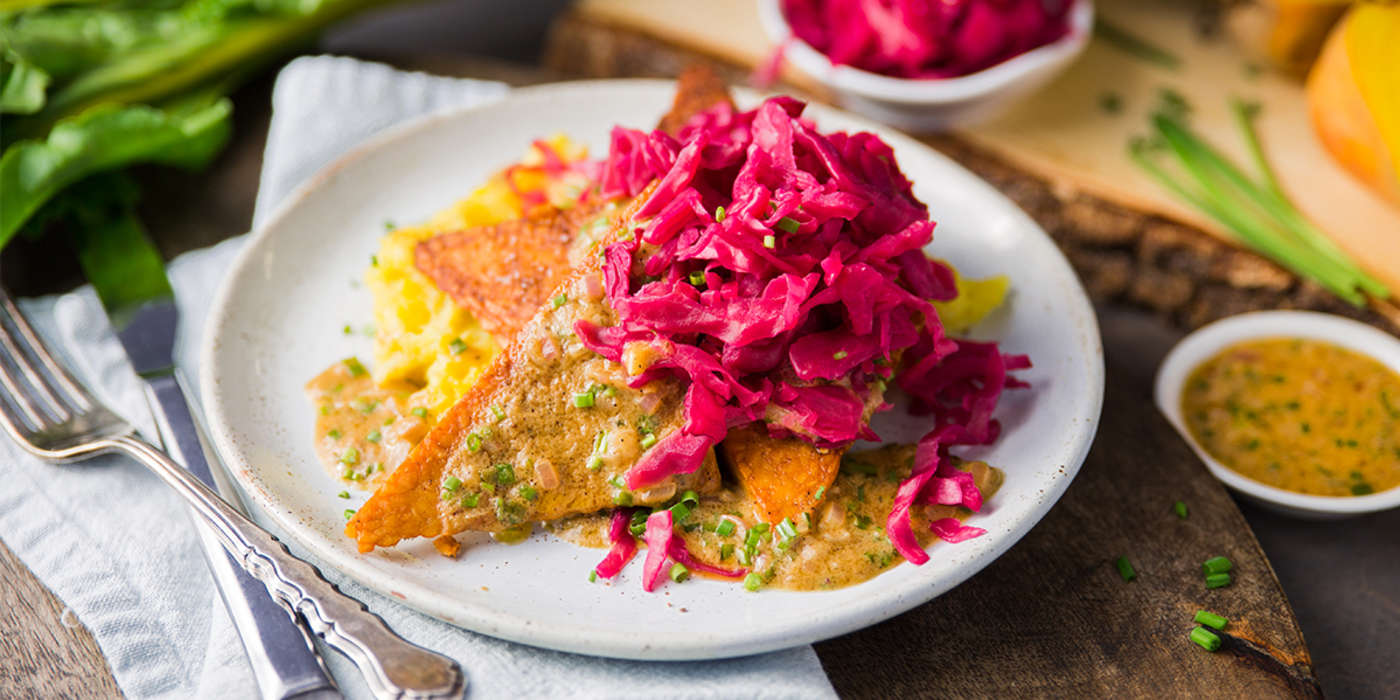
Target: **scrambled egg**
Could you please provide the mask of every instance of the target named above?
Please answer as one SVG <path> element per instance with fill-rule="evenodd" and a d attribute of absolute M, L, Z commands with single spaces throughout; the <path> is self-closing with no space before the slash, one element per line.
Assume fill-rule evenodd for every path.
<path fill-rule="evenodd" d="M 421 388 L 408 400 L 411 406 L 425 408 L 434 418 L 444 412 L 472 386 L 502 349 L 469 312 L 460 308 L 415 267 L 415 249 L 418 243 L 443 233 L 476 226 L 490 225 L 525 216 L 527 206 L 552 206 L 577 196 L 580 181 L 570 172 L 561 177 L 549 174 L 544 151 L 532 145 L 520 164 L 494 174 L 486 184 L 424 224 L 395 228 L 382 238 L 379 251 L 364 278 L 374 300 L 375 338 L 373 379 L 377 385 L 400 380 Z M 586 147 L 558 134 L 545 142 L 564 163 L 575 163 L 587 157 Z M 541 202 L 527 205 L 522 196 Z"/>

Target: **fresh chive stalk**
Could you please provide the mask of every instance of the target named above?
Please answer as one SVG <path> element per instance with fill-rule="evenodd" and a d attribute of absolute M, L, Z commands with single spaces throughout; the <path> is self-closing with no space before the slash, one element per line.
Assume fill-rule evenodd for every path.
<path fill-rule="evenodd" d="M 1391 291 L 1380 281 L 1362 269 L 1318 227 L 1306 218 L 1284 193 L 1263 152 L 1253 121 L 1259 106 L 1236 99 L 1230 104 L 1234 120 L 1240 131 L 1259 178 L 1249 177 L 1188 127 L 1185 118 L 1186 110 L 1166 103 L 1151 116 L 1152 134 L 1132 142 L 1129 149 L 1131 159 L 1168 191 L 1221 224 L 1245 244 L 1301 276 L 1309 278 L 1354 306 L 1364 306 L 1368 296 L 1380 300 L 1388 299 Z"/>

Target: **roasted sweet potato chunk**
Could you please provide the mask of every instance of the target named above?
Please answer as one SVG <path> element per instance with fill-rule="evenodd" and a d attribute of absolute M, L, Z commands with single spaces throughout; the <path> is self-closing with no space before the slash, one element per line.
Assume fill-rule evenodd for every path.
<path fill-rule="evenodd" d="M 821 500 L 819 492 L 830 487 L 839 471 L 843 450 L 821 451 L 812 444 L 797 438 L 773 438 L 760 422 L 740 429 L 731 429 L 719 448 L 721 457 L 758 507 L 760 516 L 765 522 L 776 523 L 812 510 Z"/>

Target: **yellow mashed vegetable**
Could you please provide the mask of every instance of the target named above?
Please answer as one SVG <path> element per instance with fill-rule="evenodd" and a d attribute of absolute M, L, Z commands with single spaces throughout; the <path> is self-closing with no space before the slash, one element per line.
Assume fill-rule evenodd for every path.
<path fill-rule="evenodd" d="M 379 251 L 364 278 L 374 300 L 375 341 L 372 377 L 377 385 L 403 381 L 420 388 L 408 399 L 411 406 L 425 408 L 433 420 L 451 406 L 476 382 L 502 348 L 467 311 L 460 308 L 415 267 L 415 248 L 420 242 L 447 232 L 520 218 L 527 213 L 519 193 L 542 193 L 547 206 L 568 206 L 584 184 L 574 172 L 562 178 L 549 176 L 543 167 L 546 157 L 539 147 L 531 146 L 519 165 L 496 174 L 486 184 L 424 224 L 394 228 L 381 241 Z M 933 302 L 947 333 L 962 333 L 1003 302 L 1009 283 L 1004 275 L 980 281 L 965 279 L 954 270 L 959 295 L 949 302 Z M 544 141 L 567 164 L 587 158 L 587 148 L 560 134 Z"/>
<path fill-rule="evenodd" d="M 525 214 L 525 205 L 518 193 L 543 193 L 549 202 L 564 202 L 578 192 L 576 181 L 551 179 L 542 167 L 546 155 L 532 145 L 518 166 L 495 174 L 486 184 L 424 224 L 396 228 L 382 238 L 379 251 L 364 278 L 372 294 L 375 328 L 373 378 L 378 385 L 401 380 L 421 388 L 408 400 L 412 406 L 425 408 L 434 418 L 452 405 L 474 384 L 501 348 L 468 311 L 460 308 L 415 267 L 415 249 L 418 243 L 443 233 L 520 218 Z M 572 163 L 587 158 L 587 148 L 560 134 L 544 141 L 565 163 Z"/>

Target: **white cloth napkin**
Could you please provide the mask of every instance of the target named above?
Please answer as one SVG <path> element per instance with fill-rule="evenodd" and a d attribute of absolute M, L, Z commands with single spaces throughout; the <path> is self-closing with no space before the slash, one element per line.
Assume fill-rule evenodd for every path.
<path fill-rule="evenodd" d="M 94 635 L 127 699 L 252 698 L 258 695 L 246 658 L 206 569 L 182 502 L 134 461 L 108 456 L 65 467 L 43 464 L 0 437 L 0 538 Z M 629 662 L 548 651 L 485 637 L 421 615 L 348 580 L 334 570 L 321 570 L 345 592 L 363 601 L 406 639 L 458 659 L 470 679 L 468 698 L 761 699 L 835 698 L 834 692 L 810 646 L 739 659 L 698 662 Z M 261 222 L 294 187 L 338 155 L 376 131 L 427 112 L 501 99 L 509 90 L 502 84 L 409 74 L 349 59 L 317 57 L 294 60 L 279 76 L 255 219 Z M 67 295 L 24 301 L 21 307 L 96 396 L 151 435 L 154 427 L 141 390 L 90 286 Z M 177 360 L 188 378 L 196 380 L 199 339 L 213 294 L 243 242 L 241 238 L 176 258 L 169 273 L 181 306 L 182 328 Z M 322 645 L 321 651 L 348 698 L 371 697 L 359 674 L 347 660 Z M 306 551 L 292 544 L 293 553 L 307 558 Z"/>

